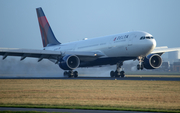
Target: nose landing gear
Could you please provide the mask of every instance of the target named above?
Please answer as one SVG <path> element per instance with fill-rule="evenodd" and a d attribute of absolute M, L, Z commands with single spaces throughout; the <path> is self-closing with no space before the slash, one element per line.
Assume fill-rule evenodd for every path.
<path fill-rule="evenodd" d="M 121 67 L 123 64 L 123 62 L 119 62 L 118 64 L 117 62 L 117 66 L 116 71 L 111 71 L 110 74 L 111 77 L 123 77 L 121 78 L 125 77 L 125 73 L 122 69 Z M 122 70 L 122 71 L 121 72 L 121 70 Z"/>
<path fill-rule="evenodd" d="M 138 57 L 139 64 L 137 66 L 137 70 L 143 70 L 144 66 L 142 62 L 143 62 L 143 57 Z"/>

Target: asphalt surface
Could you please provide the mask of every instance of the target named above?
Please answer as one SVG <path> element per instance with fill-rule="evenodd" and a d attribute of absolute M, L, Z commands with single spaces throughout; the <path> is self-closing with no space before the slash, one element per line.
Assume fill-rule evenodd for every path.
<path fill-rule="evenodd" d="M 103 77 L 80 77 L 76 78 L 60 77 L 0 77 L 0 79 L 65 79 L 80 80 L 141 80 L 156 81 L 180 81 L 180 77 L 131 77 L 119 78 Z"/>
<path fill-rule="evenodd" d="M 139 113 L 135 111 L 117 111 L 103 110 L 86 110 L 72 109 L 51 109 L 37 108 L 10 108 L 0 107 L 0 111 L 32 111 L 47 112 L 59 112 L 74 113 Z M 148 112 L 139 112 L 142 113 L 150 113 Z M 152 111 L 151 113 L 153 113 Z"/>

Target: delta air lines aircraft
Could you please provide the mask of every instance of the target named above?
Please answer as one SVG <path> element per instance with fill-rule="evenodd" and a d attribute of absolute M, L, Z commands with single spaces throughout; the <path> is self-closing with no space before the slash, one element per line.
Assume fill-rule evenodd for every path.
<path fill-rule="evenodd" d="M 125 73 L 122 69 L 123 62 L 127 60 L 138 60 L 140 64 L 136 65 L 138 70 L 142 70 L 143 68 L 150 69 L 155 69 L 160 67 L 162 63 L 161 55 L 166 52 L 175 51 L 180 50 L 180 48 L 178 48 L 156 47 L 156 41 L 152 35 L 146 32 L 141 31 L 137 31 L 129 32 L 118 34 L 95 38 L 90 39 L 86 39 L 79 41 L 61 44 L 54 35 L 50 26 L 42 9 L 43 8 L 36 8 L 43 45 L 43 50 L 22 49 L 10 48 L 0 48 L 0 54 L 4 60 L 8 56 L 21 56 L 20 60 L 24 60 L 27 57 L 31 57 L 38 58 L 38 62 L 44 59 L 47 59 L 59 65 L 60 68 L 64 70 L 64 76 L 73 77 L 78 77 L 78 72 L 73 70 L 80 67 L 87 67 L 107 65 L 117 65 L 117 68 L 113 71 L 110 72 L 110 77 L 124 77 Z"/>

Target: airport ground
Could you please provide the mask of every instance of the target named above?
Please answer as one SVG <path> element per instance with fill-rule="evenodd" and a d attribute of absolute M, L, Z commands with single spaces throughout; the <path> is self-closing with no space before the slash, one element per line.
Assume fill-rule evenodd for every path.
<path fill-rule="evenodd" d="M 59 77 L 53 78 L 29 78 L 22 78 L 22 77 L 15 79 L 11 78 L 7 79 L 0 79 L 0 106 L 19 107 L 37 107 L 44 108 L 42 107 L 51 108 L 90 109 L 121 110 L 147 111 L 176 112 L 180 112 L 180 81 L 180 76 L 178 75 L 127 75 L 127 78 L 121 78 L 99 77 L 87 77 L 71 78 L 71 79 Z"/>

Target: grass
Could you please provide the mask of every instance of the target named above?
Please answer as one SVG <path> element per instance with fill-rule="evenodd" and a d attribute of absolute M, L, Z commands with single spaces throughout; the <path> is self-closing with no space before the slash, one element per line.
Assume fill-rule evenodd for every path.
<path fill-rule="evenodd" d="M 94 109 L 125 110 L 148 111 L 155 111 L 180 112 L 180 81 L 130 81 L 108 80 L 50 80 L 46 79 L 42 80 L 38 79 L 0 79 L 0 106 L 23 107 L 40 107 L 53 108 L 86 109 Z"/>

